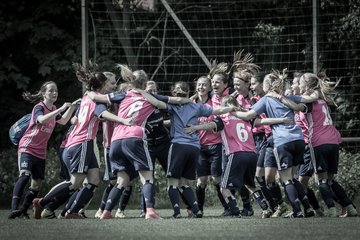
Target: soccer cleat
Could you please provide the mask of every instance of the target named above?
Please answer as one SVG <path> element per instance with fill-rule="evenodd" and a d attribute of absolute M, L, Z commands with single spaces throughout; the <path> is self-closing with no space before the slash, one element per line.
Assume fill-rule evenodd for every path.
<path fill-rule="evenodd" d="M 191 211 L 191 215 L 187 216 L 190 218 L 202 218 L 203 216 L 203 214 L 201 210 L 200 210 L 196 213 L 192 213 Z"/>
<path fill-rule="evenodd" d="M 336 207 L 332 207 L 328 209 L 328 213 L 327 216 L 331 218 L 335 218 L 339 216 L 338 215 Z"/>
<path fill-rule="evenodd" d="M 357 211 L 353 205 L 351 203 L 350 205 L 346 207 L 346 209 L 345 213 L 343 213 L 338 217 L 357 217 L 358 215 Z"/>
<path fill-rule="evenodd" d="M 265 210 L 262 211 L 262 216 L 260 217 L 264 218 L 262 219 L 269 218 L 272 216 L 273 212 L 269 209 Z"/>
<path fill-rule="evenodd" d="M 291 212 L 287 214 L 282 218 L 303 218 L 305 217 L 303 213 L 301 212 L 299 212 L 295 214 L 294 212 Z"/>
<path fill-rule="evenodd" d="M 80 214 L 82 218 L 88 218 L 85 213 L 84 210 L 81 209 L 79 212 L 79 216 Z"/>
<path fill-rule="evenodd" d="M 19 218 L 26 219 L 30 219 L 30 217 L 28 213 L 26 212 L 22 212 L 22 213 L 19 217 Z"/>
<path fill-rule="evenodd" d="M 315 212 L 312 208 L 308 208 L 310 209 L 305 210 L 305 214 L 303 215 L 307 218 L 316 216 L 315 215 Z"/>
<path fill-rule="evenodd" d="M 219 216 L 224 216 L 224 217 L 232 215 L 231 214 L 231 213 L 230 209 L 225 209 L 224 212 Z"/>
<path fill-rule="evenodd" d="M 179 213 L 175 214 L 173 214 L 172 217 L 176 219 L 181 218 L 182 218 L 181 214 Z"/>
<path fill-rule="evenodd" d="M 278 218 L 282 216 L 288 209 L 288 208 L 285 202 L 284 202 L 279 205 L 278 206 L 276 210 L 271 216 L 271 218 Z"/>
<path fill-rule="evenodd" d="M 55 212 L 47 209 L 45 208 L 41 213 L 41 218 L 48 219 L 52 219 L 56 218 Z"/>
<path fill-rule="evenodd" d="M 145 218 L 146 212 L 142 211 L 141 212 L 139 216 L 141 218 Z"/>
<path fill-rule="evenodd" d="M 23 212 L 20 210 L 15 210 L 11 211 L 11 212 L 8 217 L 8 219 L 14 219 L 20 217 Z"/>
<path fill-rule="evenodd" d="M 111 219 L 112 218 L 111 211 L 105 210 L 104 210 L 100 218 L 101 219 Z"/>
<path fill-rule="evenodd" d="M 65 215 L 62 215 L 61 213 L 56 217 L 59 219 L 65 219 Z"/>
<path fill-rule="evenodd" d="M 239 211 L 240 212 L 231 213 L 230 217 L 231 216 L 233 218 L 241 218 L 242 216 L 241 212 Z"/>
<path fill-rule="evenodd" d="M 115 218 L 126 218 L 126 216 L 124 212 L 125 211 L 123 211 L 119 209 L 117 209 L 117 211 L 115 215 Z"/>
<path fill-rule="evenodd" d="M 44 208 L 45 207 L 41 206 L 40 201 L 43 199 L 41 198 L 35 198 L 35 200 L 34 198 L 32 202 L 33 204 L 33 217 L 36 219 L 41 219 L 41 212 L 42 212 Z"/>
<path fill-rule="evenodd" d="M 71 213 L 67 212 L 65 216 L 65 219 L 82 219 L 82 216 L 80 214 L 76 213 Z"/>
<path fill-rule="evenodd" d="M 94 217 L 98 219 L 100 219 L 103 212 L 101 209 L 98 209 Z"/>
<path fill-rule="evenodd" d="M 162 219 L 158 213 L 156 212 L 154 208 L 147 208 L 146 215 L 145 214 L 145 219 Z"/>
<path fill-rule="evenodd" d="M 245 217 L 249 216 L 253 216 L 254 214 L 254 212 L 252 208 L 242 208 L 244 209 L 240 210 L 241 216 L 245 216 Z"/>

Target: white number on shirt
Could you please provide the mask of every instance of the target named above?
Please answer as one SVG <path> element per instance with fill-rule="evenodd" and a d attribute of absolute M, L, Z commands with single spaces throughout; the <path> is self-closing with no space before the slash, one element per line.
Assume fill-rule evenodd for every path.
<path fill-rule="evenodd" d="M 248 132 L 246 131 L 244 123 L 238 123 L 236 126 L 236 130 L 238 137 L 241 142 L 246 142 L 248 139 Z"/>
<path fill-rule="evenodd" d="M 139 114 L 140 109 L 144 108 L 143 107 L 143 102 L 141 101 L 137 101 L 133 103 L 130 106 L 129 113 L 128 111 L 127 117 L 130 118 L 134 118 L 138 116 Z"/>
<path fill-rule="evenodd" d="M 325 105 L 323 105 L 322 108 L 322 112 L 324 113 L 324 117 L 323 126 L 332 125 L 332 119 L 329 112 L 328 107 Z"/>
<path fill-rule="evenodd" d="M 90 106 L 86 105 L 82 107 L 79 112 L 78 117 L 78 122 L 80 123 L 84 123 L 86 120 L 88 114 L 89 108 L 89 107 Z"/>

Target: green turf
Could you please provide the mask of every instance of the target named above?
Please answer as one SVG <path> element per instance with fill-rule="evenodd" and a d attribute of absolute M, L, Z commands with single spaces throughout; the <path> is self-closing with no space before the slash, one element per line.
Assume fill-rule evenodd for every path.
<path fill-rule="evenodd" d="M 9 210 L 0 210 L 0 239 L 3 240 L 11 239 L 28 240 L 84 239 L 89 240 L 104 240 L 109 239 L 113 240 L 122 239 L 149 239 L 153 240 L 162 239 L 236 239 L 240 240 L 247 239 L 300 240 L 308 239 L 321 240 L 338 239 L 336 240 L 353 239 L 360 239 L 360 218 L 318 218 L 296 219 L 260 219 L 260 212 L 256 211 L 254 217 L 238 219 L 217 217 L 222 213 L 221 209 L 205 209 L 206 216 L 201 219 L 190 219 L 186 218 L 178 219 L 171 219 L 171 210 L 157 210 L 164 219 L 158 220 L 147 220 L 138 218 L 139 210 L 126 210 L 127 219 L 119 219 L 101 220 L 93 218 L 74 220 L 58 219 L 26 220 L 22 219 L 8 220 L 7 217 Z M 87 210 L 87 216 L 93 217 L 96 212 L 92 210 Z M 183 210 L 182 212 L 183 216 L 187 212 Z"/>

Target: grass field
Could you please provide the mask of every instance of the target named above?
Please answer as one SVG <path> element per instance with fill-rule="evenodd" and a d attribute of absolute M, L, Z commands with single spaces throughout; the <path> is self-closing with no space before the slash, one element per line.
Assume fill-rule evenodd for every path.
<path fill-rule="evenodd" d="M 126 210 L 127 219 L 119 219 L 101 220 L 92 218 L 95 214 L 95 210 L 87 210 L 87 215 L 91 218 L 73 220 L 57 219 L 26 220 L 22 219 L 7 220 L 8 210 L 0 210 L 0 240 L 12 239 L 25 240 L 70 239 L 105 240 L 110 239 L 114 240 L 121 239 L 149 239 L 153 240 L 162 239 L 251 239 L 302 240 L 308 239 L 325 240 L 334 239 L 341 240 L 352 239 L 360 239 L 360 218 L 317 218 L 295 219 L 260 219 L 260 212 L 256 211 L 254 217 L 238 219 L 218 217 L 222 211 L 221 209 L 205 209 L 205 217 L 201 219 L 191 219 L 187 218 L 177 219 L 171 219 L 171 210 L 157 210 L 164 219 L 158 220 L 147 220 L 138 218 L 139 210 Z M 181 212 L 185 214 L 186 210 Z"/>

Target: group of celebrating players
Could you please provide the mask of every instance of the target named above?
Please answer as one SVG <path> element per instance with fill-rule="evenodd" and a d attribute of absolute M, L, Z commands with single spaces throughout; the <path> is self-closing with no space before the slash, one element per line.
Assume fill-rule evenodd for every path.
<path fill-rule="evenodd" d="M 30 124 L 20 141 L 18 151 L 19 177 L 14 187 L 11 210 L 8 219 L 29 218 L 27 211 L 33 204 L 33 217 L 37 219 L 44 218 L 56 218 L 55 210 L 65 204 L 64 210 L 58 217 L 71 219 L 84 217 L 83 211 L 90 202 L 100 182 L 99 163 L 94 152 L 94 144 L 100 124 L 102 128 L 106 168 L 104 179 L 108 184 L 103 193 L 102 200 L 95 217 L 102 219 L 113 218 L 112 211 L 120 201 L 115 217 L 125 218 L 124 210 L 131 194 L 134 181 L 139 175 L 142 185 L 141 195 L 144 219 L 161 219 L 155 208 L 154 167 L 156 161 L 160 163 L 167 176 L 167 190 L 173 211 L 172 218 L 181 218 L 180 196 L 187 208 L 187 216 L 201 218 L 204 214 L 205 190 L 210 179 L 216 189 L 218 197 L 224 208 L 223 216 L 237 217 L 254 215 L 250 195 L 262 210 L 261 218 L 285 216 L 291 218 L 324 216 L 324 212 L 308 184 L 310 178 L 314 176 L 321 196 L 327 208 L 325 215 L 331 217 L 358 216 L 357 210 L 343 188 L 334 178 L 338 170 L 340 135 L 332 123 L 328 105 L 336 105 L 334 101 L 336 83 L 331 82 L 324 72 L 316 73 L 295 73 L 290 85 L 287 79 L 287 71 L 273 71 L 267 74 L 260 72 L 260 67 L 254 63 L 250 53 L 236 52 L 232 63 L 213 61 L 210 72 L 196 80 L 195 94 L 190 97 L 190 86 L 185 82 L 176 82 L 171 90 L 171 96 L 158 95 L 155 81 L 149 81 L 147 74 L 142 70 L 133 71 L 125 65 L 119 65 L 123 82 L 117 87 L 115 74 L 108 72 L 92 72 L 79 65 L 74 65 L 77 79 L 85 84 L 87 90 L 81 99 L 68 103 L 57 109 L 54 104 L 58 96 L 56 82 L 45 82 L 37 94 L 23 93 L 24 98 L 32 102 L 38 101 L 33 109 Z M 62 171 L 63 180 L 42 197 L 38 196 L 44 176 L 47 144 L 56 123 L 65 124 L 71 119 L 71 126 L 60 148 L 60 158 L 63 164 Z M 238 207 L 236 191 L 240 192 L 243 208 Z M 285 215 L 289 207 L 284 201 L 281 186 L 292 209 Z M 26 191 L 21 207 L 20 202 L 26 186 L 31 179 L 30 188 Z M 191 180 L 196 180 L 196 191 L 191 188 Z M 342 211 L 338 213 L 335 202 L 340 204 Z"/>

